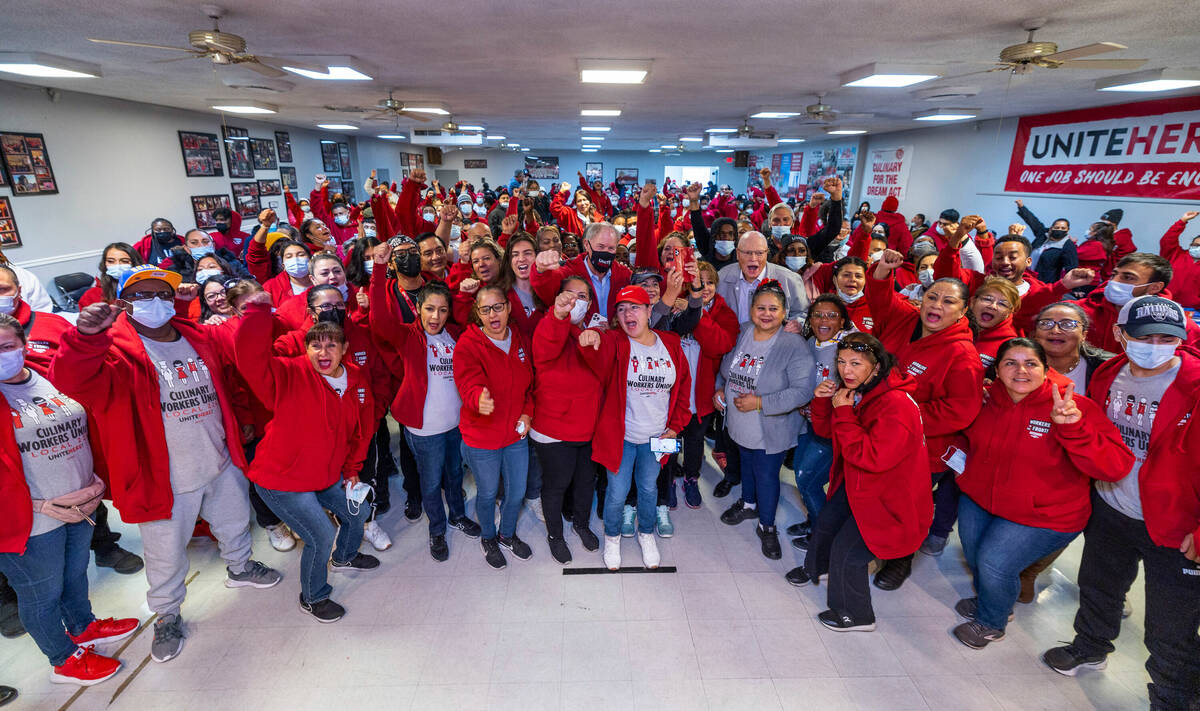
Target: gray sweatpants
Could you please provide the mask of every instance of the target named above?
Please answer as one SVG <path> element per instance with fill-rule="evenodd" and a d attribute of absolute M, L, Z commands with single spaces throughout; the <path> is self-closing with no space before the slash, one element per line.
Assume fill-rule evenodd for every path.
<path fill-rule="evenodd" d="M 228 567 L 235 572 L 243 572 L 251 556 L 250 511 L 248 495 L 248 482 L 240 469 L 232 463 L 206 486 L 193 492 L 174 494 L 172 518 L 139 524 L 142 539 L 146 574 L 149 585 L 147 599 L 150 610 L 161 615 L 178 614 L 186 593 L 185 579 L 189 569 L 187 547 L 198 517 L 204 517 L 217 540 L 220 552 Z"/>

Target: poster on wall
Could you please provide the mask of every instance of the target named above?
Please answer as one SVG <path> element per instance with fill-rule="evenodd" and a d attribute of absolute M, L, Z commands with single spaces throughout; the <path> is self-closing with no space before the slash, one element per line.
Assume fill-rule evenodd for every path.
<path fill-rule="evenodd" d="M 1200 95 L 1021 117 L 1018 122 L 1005 189 L 1010 192 L 1191 200 L 1200 199 Z"/>
<path fill-rule="evenodd" d="M 278 131 L 274 131 L 275 139 L 278 149 L 278 160 L 282 163 L 289 163 L 293 162 L 292 150 L 290 140 L 290 136 L 288 132 Z"/>
<path fill-rule="evenodd" d="M 184 131 L 178 131 L 179 138 L 187 177 L 222 177 L 224 173 L 221 155 L 220 142 L 216 134 Z"/>
<path fill-rule="evenodd" d="M 227 126 L 222 127 L 227 159 L 229 166 L 229 176 L 233 178 L 253 178 L 255 173 L 250 151 L 248 131 L 244 129 Z"/>
<path fill-rule="evenodd" d="M 3 155 L 4 165 L 14 196 L 23 196 L 45 194 L 57 194 L 59 190 L 51 165 L 43 135 L 36 133 L 20 133 L 0 132 L 0 151 Z"/>
<path fill-rule="evenodd" d="M 229 195 L 219 194 L 214 195 L 205 195 L 191 196 L 192 204 L 196 227 L 204 230 L 215 229 L 215 222 L 212 217 L 211 212 L 219 207 L 231 207 Z"/>
<path fill-rule="evenodd" d="M 350 203 L 356 202 L 355 191 L 355 186 L 353 180 L 343 180 L 341 183 L 341 192 L 343 197 Z"/>
<path fill-rule="evenodd" d="M 282 188 L 295 192 L 298 188 L 298 180 L 295 167 L 289 166 L 281 166 L 279 170 Z"/>
<path fill-rule="evenodd" d="M 22 244 L 21 240 L 14 216 L 10 199 L 4 196 L 0 196 L 0 248 L 20 247 Z"/>
<path fill-rule="evenodd" d="M 424 156 L 420 154 L 410 154 L 410 170 L 425 170 Z"/>
<path fill-rule="evenodd" d="M 530 177 L 536 180 L 557 180 L 559 177 L 559 159 L 555 156 L 547 156 L 531 157 L 525 156 L 525 169 L 529 174 Z"/>
<path fill-rule="evenodd" d="M 345 142 L 341 142 L 337 144 L 339 158 L 340 170 L 342 178 L 347 179 L 351 178 L 351 163 L 349 145 Z"/>
<path fill-rule="evenodd" d="M 274 141 L 270 139 L 251 138 L 250 141 L 250 146 L 253 164 L 255 170 L 273 170 L 277 169 L 278 165 L 276 158 Z"/>
<path fill-rule="evenodd" d="M 337 142 L 322 140 L 320 144 L 322 158 L 323 170 L 326 174 L 339 172 L 341 168 Z"/>
<path fill-rule="evenodd" d="M 281 180 L 277 179 L 259 179 L 257 182 L 259 196 L 277 196 L 282 194 L 282 189 Z"/>
<path fill-rule="evenodd" d="M 857 146 L 845 146 L 826 149 L 818 149 L 809 151 L 804 154 L 806 171 L 793 163 L 792 174 L 789 184 L 789 195 L 793 195 L 800 199 L 806 199 L 820 189 L 824 179 L 832 177 L 840 177 L 843 182 L 844 195 L 852 194 L 853 177 L 857 158 Z M 806 179 L 800 179 L 806 173 Z M 793 154 L 795 158 L 801 154 Z"/>
<path fill-rule="evenodd" d="M 873 209 L 878 209 L 884 198 L 891 196 L 904 201 L 914 148 L 911 144 L 903 146 L 872 150 L 868 153 L 863 181 L 862 199 L 871 203 Z"/>
<path fill-rule="evenodd" d="M 463 164 L 464 169 L 487 169 L 487 159 L 464 159 Z"/>
<path fill-rule="evenodd" d="M 254 218 L 259 210 L 259 201 L 258 184 L 254 182 L 247 182 L 241 183 L 233 182 L 231 188 L 234 200 L 233 207 L 244 219 Z"/>
<path fill-rule="evenodd" d="M 602 181 L 603 179 L 603 162 L 586 162 L 584 173 L 586 180 L 590 183 L 597 180 Z"/>
<path fill-rule="evenodd" d="M 617 168 L 615 171 L 615 180 L 618 185 L 631 186 L 637 185 L 639 178 L 639 170 L 635 168 Z"/>
<path fill-rule="evenodd" d="M 390 186 L 391 181 L 390 174 L 390 169 L 386 168 L 377 168 L 375 172 L 377 186 L 378 185 Z"/>

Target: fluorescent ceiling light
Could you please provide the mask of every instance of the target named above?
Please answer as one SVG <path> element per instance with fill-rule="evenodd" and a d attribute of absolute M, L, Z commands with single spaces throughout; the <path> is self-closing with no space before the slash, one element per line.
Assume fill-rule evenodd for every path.
<path fill-rule="evenodd" d="M 866 129 L 848 128 L 838 128 L 830 127 L 825 129 L 825 133 L 832 135 L 859 135 L 867 133 Z"/>
<path fill-rule="evenodd" d="M 383 134 L 376 137 L 380 139 L 397 140 L 405 140 L 406 136 L 402 134 Z"/>
<path fill-rule="evenodd" d="M 406 103 L 402 104 L 402 109 L 409 112 L 426 113 L 437 115 L 450 115 L 444 104 L 437 102 L 421 102 L 412 104 Z"/>
<path fill-rule="evenodd" d="M 842 86 L 851 87 L 868 87 L 891 88 L 906 87 L 943 76 L 944 70 L 940 67 L 924 65 L 907 65 L 874 63 L 863 66 L 842 74 L 839 79 Z"/>
<path fill-rule="evenodd" d="M 520 149 L 522 152 L 526 152 L 530 151 L 530 148 L 524 147 Z"/>
<path fill-rule="evenodd" d="M 732 149 L 721 149 L 714 151 L 717 153 L 731 153 L 735 151 Z"/>
<path fill-rule="evenodd" d="M 602 141 L 607 138 L 604 136 L 585 136 L 587 135 L 581 137 L 581 140 L 586 141 Z"/>
<path fill-rule="evenodd" d="M 592 105 L 582 105 L 580 115 L 598 117 L 602 116 L 609 117 L 616 117 L 621 115 L 622 108 L 614 106 Z"/>
<path fill-rule="evenodd" d="M 734 128 L 710 128 L 706 129 L 706 133 L 717 134 L 736 133 L 738 129 Z"/>
<path fill-rule="evenodd" d="M 660 148 L 665 149 L 672 150 L 677 148 L 677 144 L 664 144 L 660 146 Z"/>
<path fill-rule="evenodd" d="M 774 110 L 760 110 L 752 115 L 748 118 L 763 119 L 781 119 L 792 118 L 801 115 L 801 112 L 794 111 Z"/>
<path fill-rule="evenodd" d="M 703 142 L 704 138 L 700 137 L 684 136 L 686 137 L 680 137 L 680 142 Z"/>
<path fill-rule="evenodd" d="M 581 145 L 584 148 L 594 148 L 598 149 L 604 147 L 600 144 L 588 144 L 586 143 Z"/>
<path fill-rule="evenodd" d="M 978 117 L 980 109 L 946 108 L 937 108 L 939 109 L 928 110 L 912 113 L 913 120 L 922 121 L 942 121 L 940 122 L 967 120 Z"/>
<path fill-rule="evenodd" d="M 319 143 L 326 144 L 336 144 L 336 141 L 335 141 L 323 139 Z M 237 138 L 235 137 L 230 137 L 230 139 Z"/>
<path fill-rule="evenodd" d="M 327 71 L 323 72 L 305 68 L 283 65 L 282 69 L 307 78 L 316 80 L 339 81 L 368 81 L 374 78 L 351 66 L 345 65 L 327 65 Z"/>
<path fill-rule="evenodd" d="M 211 108 L 220 111 L 239 114 L 274 114 L 278 112 L 278 106 L 262 102 L 251 100 L 227 100 L 209 99 Z"/>
<path fill-rule="evenodd" d="M 649 60 L 616 60 L 594 59 L 578 59 L 580 79 L 581 83 L 638 84 L 643 83 L 649 71 L 651 64 Z"/>
<path fill-rule="evenodd" d="M 485 138 L 487 140 L 505 140 L 506 137 L 502 135 L 486 135 Z"/>
<path fill-rule="evenodd" d="M 94 78 L 102 76 L 99 65 L 38 52 L 21 53 L 17 52 L 0 52 L 0 71 L 25 76 L 44 78 Z"/>
<path fill-rule="evenodd" d="M 596 148 L 584 148 L 580 151 L 582 152 L 586 152 L 591 153 L 597 152 L 599 150 Z"/>
<path fill-rule="evenodd" d="M 581 131 L 590 132 L 607 132 L 611 131 L 612 126 L 608 125 L 585 125 L 581 127 Z"/>
<path fill-rule="evenodd" d="M 328 123 L 324 124 L 317 124 L 317 127 L 328 130 L 357 130 L 358 127 L 350 124 L 332 123 Z"/>
<path fill-rule="evenodd" d="M 805 139 L 801 138 L 780 138 L 776 140 L 780 143 L 801 143 L 805 142 Z"/>
<path fill-rule="evenodd" d="M 485 131 L 485 128 L 483 126 L 473 125 L 460 125 L 458 130 L 465 131 Z"/>
<path fill-rule="evenodd" d="M 652 153 L 660 153 L 663 151 L 660 149 L 649 149 L 649 152 Z"/>
<path fill-rule="evenodd" d="M 1200 85 L 1200 71 L 1194 70 L 1156 69 L 1100 79 L 1096 83 L 1095 88 L 1100 91 L 1139 92 L 1150 92 L 1171 91 Z"/>
<path fill-rule="evenodd" d="M 517 143 L 508 143 L 507 146 L 513 148 L 520 147 L 521 144 Z"/>

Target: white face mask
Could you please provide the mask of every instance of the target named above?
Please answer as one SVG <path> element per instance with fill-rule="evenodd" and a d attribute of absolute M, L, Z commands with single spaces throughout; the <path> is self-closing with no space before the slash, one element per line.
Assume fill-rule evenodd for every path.
<path fill-rule="evenodd" d="M 872 263 L 878 262 L 882 258 L 883 252 L 882 250 L 870 254 L 869 261 Z"/>
<path fill-rule="evenodd" d="M 1103 293 L 1106 299 L 1111 303 L 1117 306 L 1123 306 L 1133 298 L 1133 292 L 1137 285 L 1133 285 L 1109 280 L 1106 284 Z"/>
<path fill-rule="evenodd" d="M 167 323 L 175 314 L 174 303 L 170 300 L 156 297 L 149 299 L 145 299 L 133 302 L 132 309 L 132 318 L 136 321 L 149 328 L 156 329 Z"/>
<path fill-rule="evenodd" d="M 481 216 L 486 216 L 487 212 L 485 207 L 481 205 L 477 205 L 475 208 L 476 213 Z"/>
<path fill-rule="evenodd" d="M 626 227 L 623 225 L 615 225 L 614 228 L 617 232 L 618 234 L 622 234 L 622 235 L 626 233 Z"/>
<path fill-rule="evenodd" d="M 714 247 L 717 254 L 723 257 L 728 256 L 733 250 L 736 244 L 731 240 L 718 240 L 714 242 Z"/>
<path fill-rule="evenodd" d="M 777 239 L 780 239 L 789 233 L 791 228 L 785 225 L 772 225 L 771 230 L 772 236 Z"/>
<path fill-rule="evenodd" d="M 450 237 L 451 241 L 456 241 L 460 240 L 461 232 L 462 231 L 461 226 L 457 225 L 452 225 L 451 230 Z"/>
<path fill-rule="evenodd" d="M 589 306 L 589 301 L 577 299 L 570 312 L 570 322 L 576 324 L 581 323 L 586 314 Z"/>
<path fill-rule="evenodd" d="M 1200 245 L 1190 246 L 1188 250 L 1190 256 L 1195 259 L 1200 260 Z"/>
<path fill-rule="evenodd" d="M 309 265 L 307 257 L 293 257 L 283 260 L 283 266 L 285 271 L 291 276 L 297 278 L 303 278 L 309 274 Z"/>
<path fill-rule="evenodd" d="M 424 211 L 422 214 L 422 218 L 427 222 L 433 222 L 435 218 L 435 213 L 431 211 Z"/>
<path fill-rule="evenodd" d="M 855 302 L 864 296 L 865 291 L 860 291 L 853 295 L 849 295 L 839 289 L 838 288 L 837 294 L 842 301 L 847 304 Z"/>
<path fill-rule="evenodd" d="M 798 273 L 805 265 L 806 261 L 805 257 L 797 256 L 785 256 L 785 265 L 791 270 Z"/>
<path fill-rule="evenodd" d="M 1123 338 L 1122 340 L 1126 354 L 1131 361 L 1141 367 L 1150 370 L 1157 368 L 1167 363 L 1174 357 L 1177 346 L 1170 344 L 1153 344 L 1127 340 Z"/>
<path fill-rule="evenodd" d="M 942 225 L 939 223 L 935 225 L 935 230 L 937 234 L 943 236 L 945 235 L 945 231 Z"/>
<path fill-rule="evenodd" d="M 0 314 L 11 315 L 15 310 L 15 305 L 16 299 L 12 296 L 0 296 Z"/>
<path fill-rule="evenodd" d="M 469 216 L 472 212 L 472 206 L 468 203 L 463 203 L 459 205 L 460 212 L 465 216 Z"/>
<path fill-rule="evenodd" d="M 17 376 L 23 370 L 25 359 L 25 352 L 24 348 L 17 348 L 11 351 L 0 352 L 0 381 L 8 380 Z"/>
<path fill-rule="evenodd" d="M 681 206 L 684 208 L 689 208 L 690 206 L 690 199 L 685 198 L 681 202 Z"/>
<path fill-rule="evenodd" d="M 632 225 L 627 227 L 627 233 L 631 236 L 636 236 L 637 232 L 636 225 Z"/>
<path fill-rule="evenodd" d="M 928 288 L 934 281 L 934 271 L 931 269 L 921 269 L 918 273 L 918 278 L 923 287 Z"/>
<path fill-rule="evenodd" d="M 221 270 L 217 269 L 204 269 L 196 271 L 195 275 L 196 283 L 199 284 L 203 284 L 208 279 L 222 274 Z"/>
<path fill-rule="evenodd" d="M 127 272 L 132 270 L 132 264 L 119 264 L 107 266 L 104 273 L 111 278 L 118 281 Z"/>
<path fill-rule="evenodd" d="M 536 198 L 540 197 L 541 192 L 539 191 L 541 190 L 532 190 L 528 192 L 528 197 L 532 198 Z"/>
<path fill-rule="evenodd" d="M 377 231 L 375 227 L 371 226 L 364 226 L 363 233 L 365 237 L 376 237 Z"/>

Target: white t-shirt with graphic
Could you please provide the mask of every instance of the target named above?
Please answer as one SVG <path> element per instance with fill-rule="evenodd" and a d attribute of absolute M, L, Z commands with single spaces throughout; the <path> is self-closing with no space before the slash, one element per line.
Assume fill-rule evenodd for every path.
<path fill-rule="evenodd" d="M 459 425 L 461 401 L 454 379 L 453 364 L 453 355 L 455 347 L 455 340 L 449 333 L 443 331 L 435 335 L 426 334 L 427 395 L 423 407 L 423 426 L 419 428 L 407 428 L 410 433 L 417 436 L 431 436 L 448 432 Z"/>
<path fill-rule="evenodd" d="M 1150 377 L 1139 378 L 1132 375 L 1129 365 L 1125 364 L 1118 373 L 1110 387 L 1106 398 L 1105 409 L 1109 418 L 1117 427 L 1125 443 L 1135 456 L 1135 461 L 1129 474 L 1117 482 L 1096 481 L 1098 495 L 1112 507 L 1131 518 L 1144 519 L 1140 497 L 1139 482 L 1140 469 L 1145 461 L 1154 420 L 1163 395 L 1174 380 L 1179 371 L 1179 366 Z"/>
<path fill-rule="evenodd" d="M 671 391 L 676 381 L 677 374 L 669 352 L 656 333 L 655 342 L 648 347 L 630 339 L 630 359 L 627 367 L 626 384 L 625 433 L 624 440 L 632 444 L 645 444 L 665 431 L 669 412 Z"/>

